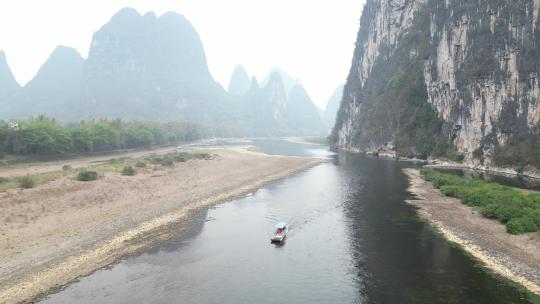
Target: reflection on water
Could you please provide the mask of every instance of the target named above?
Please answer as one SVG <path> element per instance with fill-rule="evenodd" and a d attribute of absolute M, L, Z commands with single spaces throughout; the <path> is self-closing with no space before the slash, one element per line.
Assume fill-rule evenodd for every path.
<path fill-rule="evenodd" d="M 485 272 L 476 262 L 441 238 L 425 223 L 419 220 L 412 207 L 405 204 L 407 182 L 399 163 L 344 154 L 331 157 L 332 161 L 273 184 L 245 197 L 209 210 L 205 210 L 180 225 L 177 237 L 139 256 L 130 257 L 110 269 L 101 270 L 43 301 L 47 303 L 341 303 L 528 303 L 521 292 L 504 281 Z M 260 149 L 273 153 L 299 155 L 310 153 L 329 158 L 328 152 L 310 145 L 263 141 L 256 143 Z M 289 222 L 290 230 L 286 243 L 280 247 L 270 243 L 275 223 L 279 221 Z"/>

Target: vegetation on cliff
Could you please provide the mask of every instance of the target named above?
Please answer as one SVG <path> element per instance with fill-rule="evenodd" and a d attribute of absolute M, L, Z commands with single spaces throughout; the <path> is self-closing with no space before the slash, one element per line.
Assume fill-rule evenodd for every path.
<path fill-rule="evenodd" d="M 478 210 L 481 214 L 489 218 L 496 219 L 505 224 L 508 232 L 514 234 L 519 234 L 538 231 L 540 230 L 540 193 L 534 193 L 527 194 L 512 188 L 498 184 L 477 179 L 466 179 L 455 175 L 442 173 L 427 169 L 423 169 L 421 172 L 424 178 L 429 181 L 444 194 L 447 196 L 459 198 L 463 203 Z"/>
<path fill-rule="evenodd" d="M 532 166 L 536 168 L 540 169 L 540 135 L 530 135 L 525 138 L 514 143 L 510 143 L 506 145 L 499 145 L 495 147 L 493 155 L 493 161 L 497 166 L 506 167 L 510 167 L 517 166 L 519 170 L 522 170 L 528 166 Z"/>
<path fill-rule="evenodd" d="M 363 11 L 353 61 L 335 127 L 330 138 L 331 144 L 337 147 L 369 152 L 393 149 L 397 157 L 441 158 L 472 163 L 492 163 L 498 166 L 511 167 L 526 170 L 529 165 L 540 169 L 540 148 L 538 113 L 538 76 L 540 71 L 535 63 L 540 54 L 537 42 L 540 38 L 537 14 L 529 13 L 538 10 L 532 0 L 506 1 L 408 1 L 368 0 Z"/>
<path fill-rule="evenodd" d="M 453 157 L 453 150 L 447 137 L 441 136 L 445 131 L 443 122 L 428 101 L 428 96 L 423 71 L 425 58 L 430 57 L 430 33 L 424 29 L 430 24 L 430 17 L 429 10 L 420 10 L 415 17 L 416 22 L 406 35 L 402 37 L 395 50 L 386 57 L 381 56 L 374 65 L 370 75 L 363 86 L 358 85 L 354 67 L 351 72 L 346 88 L 347 93 L 355 95 L 361 104 L 361 109 L 353 127 L 352 146 L 358 147 L 371 148 L 383 146 L 391 142 L 398 156 L 426 158 L 432 155 Z M 336 143 L 339 129 L 350 114 L 341 109 L 338 113 L 336 126 L 330 138 L 331 142 Z M 367 39 L 368 33 L 361 29 L 358 40 Z M 363 49 L 359 46 L 354 57 L 360 58 Z"/>

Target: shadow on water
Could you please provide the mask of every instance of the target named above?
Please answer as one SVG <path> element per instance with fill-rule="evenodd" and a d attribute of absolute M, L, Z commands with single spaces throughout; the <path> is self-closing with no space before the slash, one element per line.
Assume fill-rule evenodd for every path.
<path fill-rule="evenodd" d="M 343 179 L 351 182 L 344 210 L 351 239 L 351 251 L 361 253 L 355 261 L 355 267 L 362 283 L 362 292 L 368 303 L 530 303 L 527 294 L 507 281 L 489 273 L 475 260 L 467 255 L 459 248 L 450 244 L 434 231 L 428 224 L 417 217 L 415 210 L 404 202 L 410 195 L 406 190 L 408 181 L 401 170 L 404 164 L 374 159 L 369 159 L 347 154 L 340 154 L 340 163 L 347 164 L 342 171 L 347 176 Z M 357 182 L 363 183 L 364 187 L 354 187 Z"/>
<path fill-rule="evenodd" d="M 102 270 L 45 299 L 45 303 L 274 303 L 279 301 L 291 303 L 531 303 L 524 292 L 507 281 L 489 273 L 476 261 L 438 235 L 428 224 L 418 218 L 414 208 L 404 202 L 411 195 L 406 191 L 407 180 L 401 169 L 405 164 L 344 153 L 333 155 L 321 148 L 273 140 L 253 140 L 258 149 L 274 154 L 323 157 L 331 161 L 261 189 L 250 195 L 211 209 L 199 211 L 176 227 L 174 237 L 144 253 L 128 258 L 111 268 Z M 288 222 L 290 229 L 285 244 L 269 244 L 274 226 L 279 220 Z"/>

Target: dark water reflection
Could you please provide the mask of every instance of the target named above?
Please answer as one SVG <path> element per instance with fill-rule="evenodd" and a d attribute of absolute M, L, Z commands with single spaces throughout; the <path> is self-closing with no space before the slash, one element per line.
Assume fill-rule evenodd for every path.
<path fill-rule="evenodd" d="M 110 269 L 101 270 L 60 292 L 45 299 L 46 303 L 335 303 L 529 303 L 518 289 L 487 272 L 472 259 L 437 235 L 427 224 L 419 220 L 412 207 L 405 205 L 407 180 L 401 171 L 403 164 L 345 154 L 330 157 L 330 162 L 271 185 L 251 195 L 209 210 L 202 210 L 183 224 L 176 237 L 157 248 L 140 255 L 128 258 Z M 284 143 L 267 142 L 257 145 L 262 149 L 277 154 L 330 156 L 322 147 Z M 289 238 L 283 246 L 270 245 L 269 238 L 276 221 L 288 221 L 291 226 Z"/>

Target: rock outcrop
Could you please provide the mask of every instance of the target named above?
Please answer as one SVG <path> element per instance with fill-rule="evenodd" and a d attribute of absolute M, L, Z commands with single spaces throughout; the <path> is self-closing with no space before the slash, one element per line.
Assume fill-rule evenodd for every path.
<path fill-rule="evenodd" d="M 451 156 L 471 164 L 489 164 L 495 159 L 498 149 L 524 141 L 540 132 L 540 92 L 539 79 L 540 67 L 537 63 L 540 57 L 540 25 L 538 20 L 540 1 L 534 0 L 501 1 L 483 0 L 476 1 L 456 0 L 368 0 L 363 13 L 352 65 L 332 138 L 336 147 L 360 151 L 372 151 L 391 146 L 400 156 L 439 157 Z"/>

